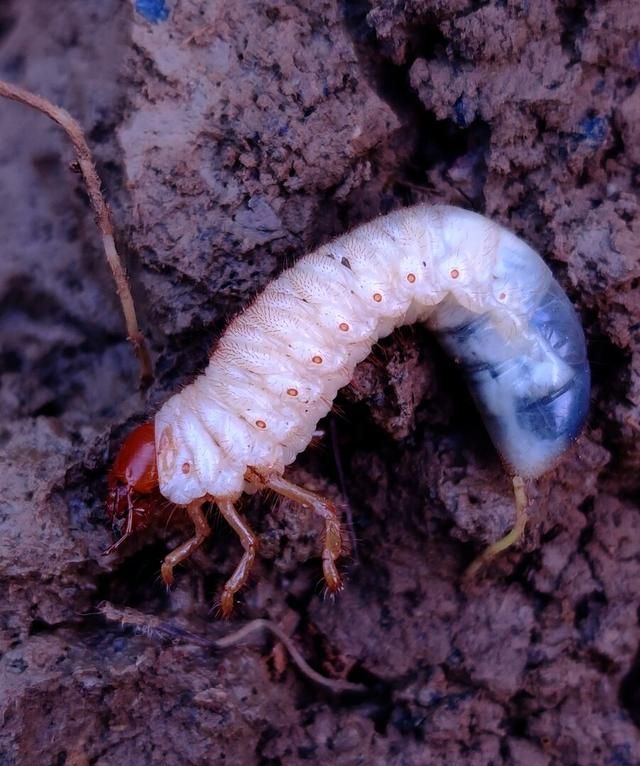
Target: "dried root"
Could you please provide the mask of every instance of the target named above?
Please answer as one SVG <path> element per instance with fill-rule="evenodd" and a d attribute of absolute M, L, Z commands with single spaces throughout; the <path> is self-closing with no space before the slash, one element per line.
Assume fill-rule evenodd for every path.
<path fill-rule="evenodd" d="M 277 625 L 269 620 L 261 619 L 253 619 L 240 628 L 218 639 L 210 639 L 186 630 L 176 625 L 165 622 L 156 617 L 128 608 L 117 607 L 108 602 L 103 602 L 98 608 L 100 613 L 109 621 L 118 622 L 123 626 L 132 627 L 145 635 L 184 641 L 198 646 L 216 651 L 227 649 L 238 645 L 253 635 L 265 631 L 271 634 L 285 646 L 293 662 L 301 673 L 313 683 L 326 689 L 335 694 L 350 693 L 363 693 L 367 691 L 365 686 L 343 680 L 326 677 L 310 667 L 289 636 Z"/>
<path fill-rule="evenodd" d="M 27 90 L 0 80 L 0 96 L 22 103 L 46 115 L 63 129 L 69 138 L 74 148 L 78 164 L 86 185 L 87 190 L 95 215 L 96 222 L 101 234 L 104 251 L 113 275 L 125 320 L 128 336 L 139 362 L 140 368 L 141 387 L 146 388 L 153 379 L 153 368 L 149 351 L 144 337 L 139 329 L 133 299 L 125 271 L 115 245 L 112 223 L 110 213 L 101 191 L 101 183 L 95 168 L 91 153 L 80 125 L 66 110 L 53 104 L 46 99 Z"/>

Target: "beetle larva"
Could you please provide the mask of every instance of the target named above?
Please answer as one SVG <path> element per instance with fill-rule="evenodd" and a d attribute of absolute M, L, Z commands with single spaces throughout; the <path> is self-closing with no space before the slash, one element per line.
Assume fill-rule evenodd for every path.
<path fill-rule="evenodd" d="M 380 217 L 306 255 L 272 282 L 229 326 L 217 345 L 203 374 L 164 404 L 153 423 L 139 427 L 126 439 L 110 476 L 109 506 L 112 517 L 127 517 L 127 535 L 150 513 L 148 494 L 157 490 L 172 503 L 185 507 L 195 526 L 195 536 L 167 556 L 161 568 L 164 581 L 170 585 L 174 566 L 188 557 L 210 532 L 201 505 L 212 500 L 240 537 L 246 553 L 222 592 L 222 613 L 230 613 L 235 593 L 244 585 L 257 550 L 255 537 L 233 505 L 244 490 L 266 488 L 310 508 L 324 519 L 323 570 L 328 589 L 335 591 L 342 586 L 336 563 L 343 549 L 339 523 L 332 503 L 284 480 L 283 471 L 310 442 L 318 420 L 328 412 L 339 389 L 350 382 L 356 365 L 368 355 L 374 343 L 400 325 L 426 320 L 448 350 L 462 364 L 493 441 L 513 475 L 519 514 L 524 512 L 523 478 L 535 478 L 553 466 L 580 430 L 588 409 L 590 378 L 583 332 L 574 310 L 541 257 L 523 241 L 499 225 L 475 213 L 453 207 L 419 205 Z M 513 534 L 491 548 L 491 555 L 512 542 Z"/>

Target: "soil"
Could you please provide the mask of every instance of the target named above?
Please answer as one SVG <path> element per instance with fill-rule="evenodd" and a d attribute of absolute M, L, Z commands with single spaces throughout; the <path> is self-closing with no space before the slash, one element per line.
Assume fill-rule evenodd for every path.
<path fill-rule="evenodd" d="M 144 397 L 82 180 L 69 169 L 74 156 L 63 134 L 43 116 L 14 103 L 0 103 L 0 370 L 0 580 L 0 764 L 251 764 L 293 766 L 297 763 L 402 765 L 632 766 L 640 762 L 640 517 L 636 500 L 640 462 L 640 4 L 626 0 L 513 2 L 452 0 L 200 3 L 193 0 L 5 0 L 0 6 L 0 77 L 40 92 L 76 115 L 92 145 L 156 365 L 157 381 Z M 510 485 L 462 382 L 423 327 L 401 330 L 374 350 L 311 447 L 290 470 L 292 480 L 349 502 L 356 544 L 344 566 L 348 586 L 336 599 L 325 598 L 320 582 L 319 529 L 313 518 L 259 495 L 246 499 L 242 509 L 259 535 L 262 555 L 232 623 L 219 621 L 212 605 L 240 556 L 238 541 L 221 522 L 204 548 L 181 569 L 170 593 L 158 581 L 160 558 L 189 533 L 178 517 L 134 539 L 115 556 L 101 555 L 113 538 L 104 511 L 107 466 L 124 435 L 205 366 L 208 350 L 230 317 L 296 255 L 382 212 L 420 201 L 465 205 L 505 224 L 541 251 L 580 313 L 588 338 L 594 380 L 592 410 L 584 433 L 557 468 L 531 487 L 531 521 L 525 541 L 467 587 L 461 574 L 480 549 L 514 523 Z M 255 617 L 269 617 L 287 630 L 311 665 L 327 675 L 366 684 L 366 695 L 332 696 L 302 676 L 275 642 L 265 638 L 222 653 L 103 619 L 97 606 L 105 600 L 205 636 L 219 636 Z"/>

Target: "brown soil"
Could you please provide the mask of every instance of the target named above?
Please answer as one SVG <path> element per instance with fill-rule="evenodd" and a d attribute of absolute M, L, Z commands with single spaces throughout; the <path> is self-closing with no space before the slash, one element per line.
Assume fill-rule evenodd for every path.
<path fill-rule="evenodd" d="M 81 179 L 68 170 L 73 155 L 61 132 L 42 116 L 13 103 L 0 103 L 0 370 L 2 489 L 0 493 L 0 721 L 0 764 L 328 764 L 631 766 L 640 762 L 640 627 L 640 519 L 637 506 L 640 415 L 640 3 L 537 0 L 528 4 L 455 0 L 200 3 L 195 0 L 6 0 L 0 7 L 0 77 L 34 89 L 70 110 L 87 129 L 157 363 L 157 382 L 146 399 L 136 392 L 136 370 Z M 212 340 L 235 310 L 296 255 L 363 220 L 416 201 L 460 203 L 501 220 L 542 252 L 584 318 L 594 375 L 593 404 L 587 430 L 561 465 L 532 488 L 532 520 L 526 541 L 467 589 L 460 576 L 477 551 L 513 523 L 510 487 L 459 377 L 423 329 L 403 330 L 380 346 L 339 401 L 341 415 L 320 425 L 326 435 L 292 467 L 291 478 L 335 497 L 347 490 L 358 546 L 346 564 L 347 588 L 335 601 L 323 597 L 318 558 L 319 530 L 313 519 L 259 496 L 248 499 L 243 509 L 259 534 L 263 556 L 237 610 L 238 623 L 261 615 L 282 624 L 318 670 L 368 685 L 366 696 L 332 697 L 303 678 L 268 639 L 221 654 L 106 622 L 96 611 L 105 598 L 211 637 L 232 629 L 212 613 L 213 599 L 240 556 L 237 540 L 220 523 L 211 542 L 182 569 L 170 594 L 158 582 L 159 561 L 188 531 L 179 524 L 149 532 L 109 559 L 100 554 L 112 538 L 102 509 L 108 461 L 125 433 L 203 367 Z"/>

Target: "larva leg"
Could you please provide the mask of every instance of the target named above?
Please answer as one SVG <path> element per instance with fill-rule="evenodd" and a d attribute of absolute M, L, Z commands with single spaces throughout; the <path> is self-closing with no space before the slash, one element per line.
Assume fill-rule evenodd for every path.
<path fill-rule="evenodd" d="M 234 596 L 245 584 L 255 560 L 257 549 L 257 540 L 253 532 L 235 508 L 230 499 L 216 498 L 215 501 L 222 515 L 238 536 L 245 552 L 239 564 L 232 575 L 225 584 L 221 599 L 221 609 L 224 617 L 229 617 L 233 610 Z"/>
<path fill-rule="evenodd" d="M 210 528 L 204 514 L 202 507 L 202 499 L 190 503 L 187 507 L 187 512 L 194 525 L 194 536 L 179 546 L 166 556 L 161 567 L 161 575 L 164 582 L 168 587 L 172 585 L 174 579 L 173 572 L 174 567 L 192 555 L 195 550 L 199 547 L 210 534 Z"/>
<path fill-rule="evenodd" d="M 336 510 L 335 505 L 326 499 L 285 480 L 280 476 L 262 477 L 265 486 L 278 494 L 294 501 L 310 509 L 324 520 L 325 527 L 322 556 L 324 577 L 329 591 L 335 592 L 341 589 L 342 581 L 335 563 L 343 551 L 343 542 L 340 524 Z"/>
<path fill-rule="evenodd" d="M 527 497 L 523 478 L 517 475 L 512 478 L 515 499 L 516 515 L 515 523 L 511 531 L 502 538 L 486 548 L 472 563 L 465 572 L 465 580 L 472 580 L 480 571 L 500 554 L 519 541 L 524 533 L 527 521 Z"/>

